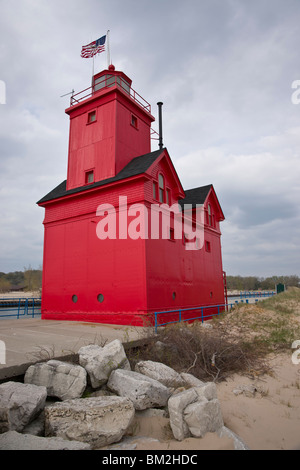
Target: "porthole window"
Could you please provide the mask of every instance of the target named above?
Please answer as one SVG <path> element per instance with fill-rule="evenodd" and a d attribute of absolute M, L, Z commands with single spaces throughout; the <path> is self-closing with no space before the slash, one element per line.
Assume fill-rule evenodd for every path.
<path fill-rule="evenodd" d="M 172 299 L 175 300 L 176 298 L 176 292 L 173 292 L 172 295 Z"/>
<path fill-rule="evenodd" d="M 72 298 L 72 302 L 75 303 L 79 300 L 78 299 L 77 295 L 73 295 Z"/>
<path fill-rule="evenodd" d="M 101 303 L 104 301 L 104 297 L 103 294 L 99 294 L 97 297 L 98 302 Z"/>

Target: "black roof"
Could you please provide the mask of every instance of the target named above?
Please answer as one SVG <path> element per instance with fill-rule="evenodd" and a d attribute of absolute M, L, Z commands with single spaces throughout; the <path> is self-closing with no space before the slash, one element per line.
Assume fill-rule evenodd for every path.
<path fill-rule="evenodd" d="M 135 158 L 130 161 L 116 176 L 91 184 L 71 189 L 72 190 L 66 190 L 66 180 L 65 180 L 41 199 L 36 203 L 39 204 L 63 197 L 106 185 L 111 183 L 116 182 L 145 173 L 148 169 L 162 153 L 165 149 L 160 149 Z M 185 198 L 178 201 L 181 206 L 185 204 L 190 204 L 194 207 L 198 204 L 203 204 L 212 186 L 211 184 L 209 185 L 200 187 L 184 191 L 185 193 Z"/>
<path fill-rule="evenodd" d="M 83 191 L 88 190 L 125 179 L 130 177 L 139 175 L 144 173 L 161 154 L 163 151 L 163 149 L 159 149 L 159 150 L 137 157 L 131 160 L 116 176 L 91 184 L 75 188 L 70 190 L 66 190 L 66 180 L 60 184 L 50 192 L 37 202 L 37 204 L 43 203 L 48 201 L 69 195 L 79 193 Z"/>
<path fill-rule="evenodd" d="M 212 187 L 212 184 L 204 186 L 188 190 L 185 190 L 185 198 L 178 201 L 181 206 L 185 204 L 191 204 L 194 208 L 197 204 L 199 205 L 204 203 L 209 192 Z"/>

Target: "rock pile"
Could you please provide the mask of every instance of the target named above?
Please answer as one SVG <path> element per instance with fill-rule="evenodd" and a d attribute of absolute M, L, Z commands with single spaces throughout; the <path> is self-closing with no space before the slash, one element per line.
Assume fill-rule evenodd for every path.
<path fill-rule="evenodd" d="M 174 438 L 180 441 L 189 436 L 202 438 L 207 432 L 217 432 L 221 437 L 226 435 L 234 439 L 236 449 L 246 448 L 240 440 L 224 426 L 215 384 L 202 382 L 190 374 L 180 374 L 164 364 L 150 361 L 140 361 L 132 372 L 122 344 L 118 339 L 103 347 L 93 345 L 82 347 L 79 351 L 79 365 L 53 360 L 32 365 L 28 369 L 24 378 L 24 383 L 8 382 L 0 385 L 0 449 L 20 448 L 29 449 L 98 449 L 121 441 L 133 422 L 136 411 L 153 409 L 163 409 L 167 412 Z"/>

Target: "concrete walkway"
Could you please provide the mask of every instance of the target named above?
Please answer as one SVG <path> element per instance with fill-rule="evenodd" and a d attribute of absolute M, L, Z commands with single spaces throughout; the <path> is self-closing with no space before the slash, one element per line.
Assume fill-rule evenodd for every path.
<path fill-rule="evenodd" d="M 96 323 L 89 323 L 66 321 L 42 320 L 39 318 L 18 319 L 0 320 L 0 380 L 24 374 L 29 365 L 32 363 L 53 358 L 67 358 L 67 356 L 77 353 L 80 347 L 89 344 L 97 344 L 101 346 L 115 339 L 119 339 L 125 343 L 143 338 L 146 334 L 146 329 L 142 327 L 136 327 L 113 325 L 107 325 Z"/>

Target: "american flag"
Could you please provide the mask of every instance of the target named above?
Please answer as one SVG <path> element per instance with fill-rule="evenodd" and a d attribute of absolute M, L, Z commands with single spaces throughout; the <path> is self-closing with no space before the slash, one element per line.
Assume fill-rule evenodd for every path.
<path fill-rule="evenodd" d="M 105 51 L 106 34 L 100 38 L 95 41 L 94 41 L 87 45 L 83 46 L 82 47 L 81 53 L 81 57 L 85 58 L 89 58 L 94 56 L 95 55 L 104 51 Z"/>

